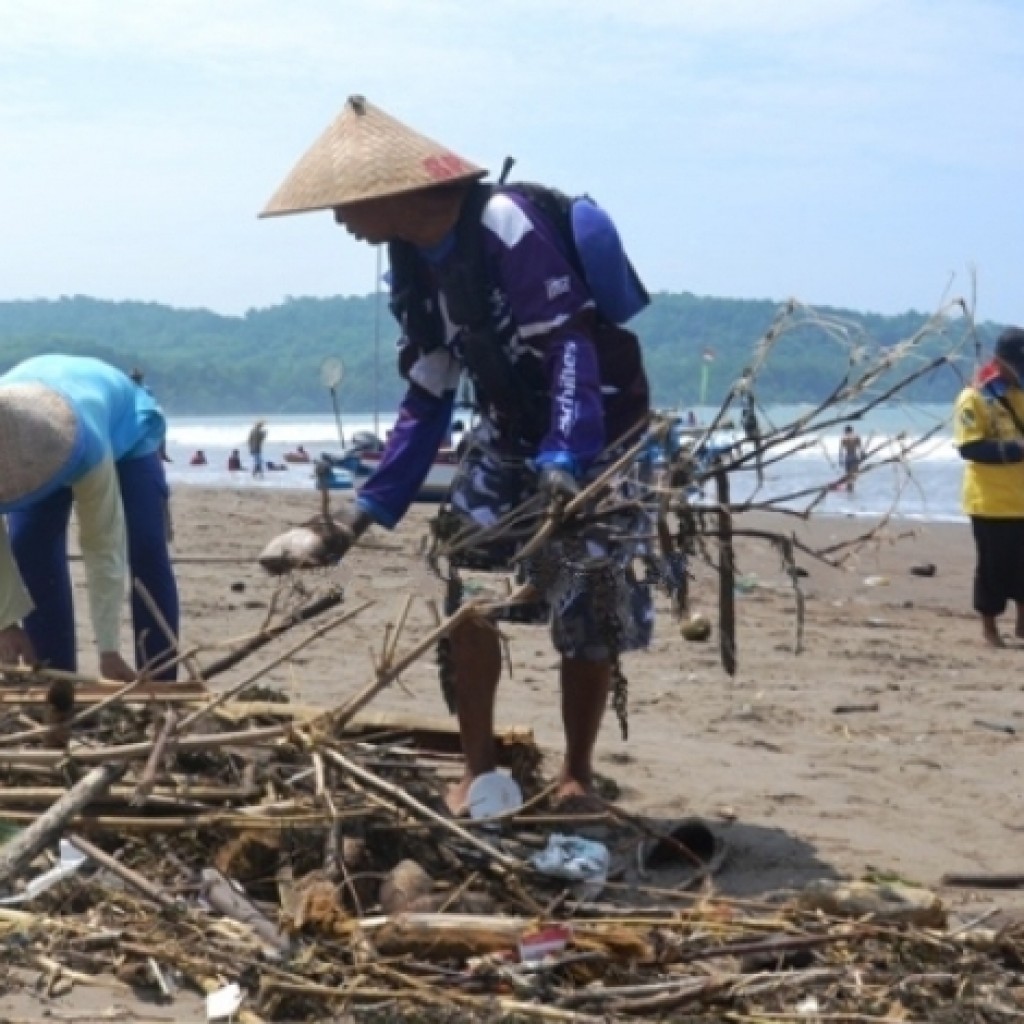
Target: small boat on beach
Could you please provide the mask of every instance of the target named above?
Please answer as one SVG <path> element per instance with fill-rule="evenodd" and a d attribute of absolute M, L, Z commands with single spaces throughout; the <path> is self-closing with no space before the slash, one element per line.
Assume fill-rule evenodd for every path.
<path fill-rule="evenodd" d="M 348 489 L 358 485 L 358 479 L 366 477 L 379 466 L 383 453 L 383 445 L 372 433 L 363 436 L 357 435 L 341 455 L 322 452 L 318 460 L 318 470 L 328 482 L 328 489 Z M 425 479 L 414 500 L 418 502 L 441 502 L 447 494 L 459 462 L 460 454 L 455 447 L 445 447 L 438 452 Z"/>

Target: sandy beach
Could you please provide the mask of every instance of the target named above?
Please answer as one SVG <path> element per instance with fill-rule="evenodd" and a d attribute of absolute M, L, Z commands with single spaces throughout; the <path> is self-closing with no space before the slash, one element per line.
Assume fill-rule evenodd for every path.
<path fill-rule="evenodd" d="M 662 818 L 701 815 L 728 841 L 729 856 L 712 889 L 724 895 L 751 898 L 821 879 L 886 872 L 937 890 L 963 922 L 994 911 L 1024 914 L 1024 891 L 942 887 L 944 873 L 1021 873 L 1024 835 L 1024 644 L 997 651 L 984 646 L 970 603 L 973 550 L 968 525 L 894 523 L 843 572 L 801 555 L 806 616 L 803 653 L 794 653 L 795 599 L 777 556 L 764 541 L 738 540 L 738 672 L 730 679 L 720 667 L 716 642 L 685 643 L 663 597 L 652 649 L 623 659 L 630 686 L 630 739 L 623 743 L 613 714 L 606 717 L 597 756 L 598 773 L 617 787 L 621 807 Z M 176 561 L 183 607 L 182 643 L 206 663 L 263 623 L 277 586 L 254 561 L 266 540 L 315 513 L 315 494 L 258 488 L 240 489 L 176 488 L 173 499 Z M 399 651 L 412 646 L 435 622 L 428 601 L 440 597 L 440 587 L 419 554 L 433 506 L 418 506 L 396 532 L 375 531 L 338 568 L 306 577 L 309 592 L 341 583 L 347 610 L 372 601 L 364 612 L 269 673 L 260 682 L 283 691 L 295 702 L 335 707 L 373 678 L 371 653 L 410 595 L 413 599 Z M 543 752 L 548 777 L 555 771 L 561 748 L 555 658 L 543 629 L 507 627 L 513 674 L 503 680 L 498 707 L 499 726 L 530 726 Z M 447 717 L 432 655 L 426 655 L 375 701 L 372 707 L 435 719 Z M 866 520 L 764 517 L 735 525 L 794 532 L 808 545 L 818 548 L 871 530 Z M 715 618 L 717 587 L 710 569 L 697 562 L 691 604 Z M 61 1004 L 81 1012 L 110 1005 L 102 990 L 78 990 Z M 184 994 L 161 1012 L 181 1021 L 202 1018 L 198 996 Z M 0 998 L 0 1010 L 38 1010 L 24 994 Z M 91 639 L 81 628 L 82 670 L 95 670 Z M 282 640 L 245 664 L 248 672 L 285 648 Z M 931 579 L 910 574 L 910 566 L 930 562 L 938 569 Z M 84 584 L 77 564 L 77 598 L 84 611 Z M 221 686 L 237 682 L 242 675 L 227 673 Z"/>
<path fill-rule="evenodd" d="M 662 597 L 653 647 L 624 659 L 630 686 L 630 739 L 622 742 L 613 714 L 607 716 L 599 743 L 598 770 L 617 785 L 623 807 L 658 815 L 701 815 L 720 823 L 732 852 L 717 885 L 728 894 L 754 894 L 834 874 L 856 877 L 877 868 L 933 887 L 948 872 L 1020 873 L 1024 820 L 1024 648 L 985 648 L 970 602 L 973 549 L 968 525 L 894 522 L 843 571 L 802 556 L 806 619 L 803 653 L 794 654 L 795 598 L 775 552 L 762 541 L 739 539 L 737 546 L 741 591 L 737 598 L 739 669 L 731 680 L 720 667 L 716 643 L 685 643 Z M 174 493 L 175 547 L 184 612 L 184 644 L 206 645 L 248 633 L 262 622 L 276 585 L 251 561 L 267 538 L 315 512 L 315 497 L 306 492 L 180 488 Z M 418 506 L 395 532 L 376 531 L 336 569 L 308 580 L 312 588 L 340 581 L 348 608 L 372 600 L 372 607 L 265 678 L 298 702 L 335 706 L 372 679 L 370 648 L 378 648 L 386 624 L 397 617 L 406 595 L 414 595 L 402 649 L 430 630 L 433 620 L 427 599 L 440 597 L 440 587 L 419 555 L 433 506 Z M 513 671 L 501 684 L 498 724 L 531 726 L 553 772 L 561 749 L 555 658 L 542 628 L 507 627 Z M 432 656 L 427 655 L 373 705 L 435 718 L 446 716 Z M 869 531 L 874 524 L 861 519 L 762 518 L 736 524 L 793 532 L 815 549 Z M 710 569 L 697 562 L 691 604 L 715 618 L 717 587 Z M 924 579 L 908 572 L 917 563 L 935 563 L 936 576 Z M 998 899 L 1024 902 L 1024 895 L 1004 892 Z M 958 890 L 948 894 L 953 901 L 977 898 Z"/>

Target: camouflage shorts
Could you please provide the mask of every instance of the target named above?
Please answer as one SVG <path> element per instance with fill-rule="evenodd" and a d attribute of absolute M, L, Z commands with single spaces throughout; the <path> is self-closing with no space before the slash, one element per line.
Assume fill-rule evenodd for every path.
<path fill-rule="evenodd" d="M 650 517 L 635 505 L 575 528 L 567 527 L 526 563 L 513 567 L 513 559 L 523 539 L 486 541 L 451 558 L 452 565 L 459 570 L 514 573 L 517 582 L 531 582 L 543 596 L 542 600 L 508 609 L 495 616 L 501 620 L 532 624 L 550 623 L 554 647 L 566 657 L 595 661 L 607 660 L 614 650 L 620 652 L 644 648 L 650 643 L 654 620 L 651 586 L 637 575 L 636 565 L 642 563 L 649 547 Z M 449 497 L 452 511 L 461 525 L 491 526 L 536 493 L 536 473 L 523 460 L 502 459 L 489 450 L 471 445 L 453 481 Z M 623 497 L 629 497 L 632 486 L 625 477 L 614 484 Z M 591 473 L 596 476 L 603 468 L 595 465 Z"/>

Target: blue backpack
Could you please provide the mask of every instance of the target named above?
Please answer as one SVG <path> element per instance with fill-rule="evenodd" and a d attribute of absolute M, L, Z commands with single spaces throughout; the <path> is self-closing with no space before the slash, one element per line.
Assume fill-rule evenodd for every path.
<path fill-rule="evenodd" d="M 568 256 L 575 269 L 586 283 L 601 315 L 612 324 L 623 325 L 650 303 L 649 295 L 625 251 L 621 238 L 613 220 L 599 204 L 587 195 L 571 197 L 556 189 L 534 183 L 519 182 L 493 186 L 491 192 L 510 193 L 522 196 L 532 203 L 555 228 L 565 244 Z"/>

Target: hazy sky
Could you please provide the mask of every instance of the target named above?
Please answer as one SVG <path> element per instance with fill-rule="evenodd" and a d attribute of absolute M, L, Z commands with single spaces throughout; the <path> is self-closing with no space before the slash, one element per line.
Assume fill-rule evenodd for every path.
<path fill-rule="evenodd" d="M 948 293 L 969 295 L 976 272 L 979 320 L 1024 322 L 1024 3 L 1015 0 L 334 0 L 0 0 L 0 246 L 0 300 L 79 294 L 239 312 L 303 295 L 368 294 L 374 290 L 375 254 L 319 212 L 259 222 L 255 216 L 295 162 L 355 92 L 460 154 L 496 171 L 506 153 L 517 157 L 517 175 L 593 194 L 614 213 L 650 290 L 826 304 L 877 312 L 932 311 Z"/>

